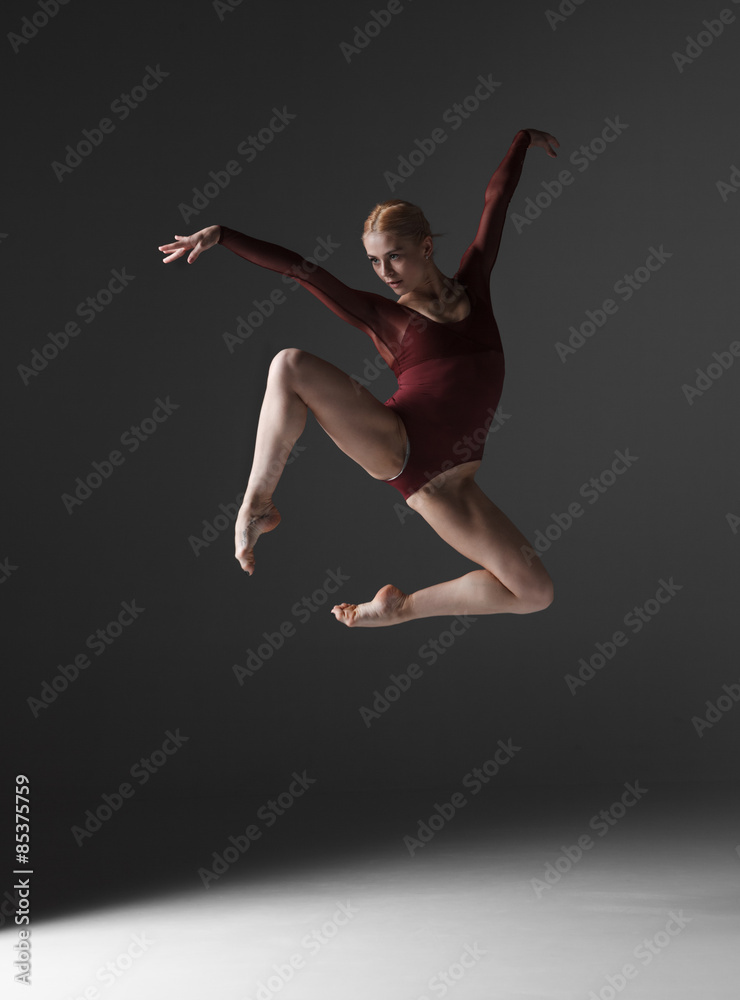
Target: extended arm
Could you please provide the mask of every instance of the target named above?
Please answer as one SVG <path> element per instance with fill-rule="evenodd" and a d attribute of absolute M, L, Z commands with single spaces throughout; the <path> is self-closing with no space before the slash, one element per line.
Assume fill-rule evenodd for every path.
<path fill-rule="evenodd" d="M 497 257 L 509 203 L 520 178 L 526 152 L 530 145 L 537 145 L 547 149 L 548 155 L 557 156 L 549 143 L 559 144 L 553 135 L 526 129 L 517 133 L 507 153 L 490 179 L 484 194 L 484 207 L 475 238 L 467 250 L 461 262 L 460 272 L 476 264 L 482 276 L 488 279 Z"/>
<path fill-rule="evenodd" d="M 219 240 L 220 244 L 248 261 L 290 277 L 307 289 L 342 319 L 368 333 L 374 332 L 378 324 L 377 310 L 371 294 L 349 287 L 313 261 L 308 261 L 295 252 L 278 245 L 251 237 L 221 225 Z"/>
<path fill-rule="evenodd" d="M 350 288 L 312 260 L 306 260 L 296 253 L 281 246 L 253 238 L 224 226 L 215 225 L 188 236 L 175 236 L 175 242 L 159 246 L 159 250 L 165 253 L 164 264 L 187 255 L 188 264 L 195 262 L 203 251 L 220 244 L 250 262 L 287 276 L 308 290 L 342 319 L 368 334 L 386 363 L 391 367 L 397 353 L 399 340 L 408 324 L 406 312 L 395 303 L 378 294 Z"/>
<path fill-rule="evenodd" d="M 389 309 L 393 304 L 379 296 L 349 287 L 317 264 L 284 247 L 248 236 L 224 226 L 209 226 L 191 236 L 176 236 L 176 241 L 157 248 L 165 253 L 164 264 L 186 255 L 189 264 L 195 262 L 201 253 L 219 243 L 236 254 L 253 263 L 287 276 L 307 289 L 342 319 L 369 334 L 383 354 L 388 354 L 388 348 L 378 331 Z"/>

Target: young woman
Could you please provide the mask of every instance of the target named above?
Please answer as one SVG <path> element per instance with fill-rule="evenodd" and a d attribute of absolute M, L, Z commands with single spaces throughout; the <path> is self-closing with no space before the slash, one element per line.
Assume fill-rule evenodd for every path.
<path fill-rule="evenodd" d="M 308 408 L 336 445 L 374 478 L 392 484 L 443 540 L 482 568 L 408 595 L 393 585 L 384 585 L 370 602 L 359 604 L 338 603 L 331 611 L 348 626 L 387 626 L 424 617 L 536 612 L 548 607 L 554 597 L 551 579 L 525 537 L 474 481 L 504 382 L 504 356 L 490 298 L 490 274 L 496 259 L 509 202 L 518 182 L 527 148 L 535 145 L 555 157 L 556 137 L 532 128 L 520 131 L 488 184 L 479 227 L 452 280 L 443 275 L 433 261 L 433 234 L 420 208 L 396 199 L 376 205 L 365 223 L 362 242 L 375 273 L 397 296 L 396 303 L 379 294 L 349 288 L 326 270 L 282 247 L 215 225 L 160 247 L 166 264 L 187 254 L 189 264 L 217 243 L 256 264 L 293 277 L 344 320 L 367 333 L 398 379 L 398 391 L 384 404 L 339 368 L 306 351 L 290 348 L 280 351 L 271 363 L 257 431 L 253 465 L 235 528 L 236 558 L 251 576 L 255 565 L 253 548 L 259 536 L 276 528 L 281 519 L 272 497 L 292 448 L 305 427 Z"/>

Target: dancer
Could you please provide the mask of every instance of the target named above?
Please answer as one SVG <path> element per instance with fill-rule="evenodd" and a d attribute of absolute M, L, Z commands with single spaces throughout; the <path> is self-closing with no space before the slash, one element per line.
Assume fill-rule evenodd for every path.
<path fill-rule="evenodd" d="M 396 303 L 381 295 L 350 288 L 323 268 L 278 245 L 253 238 L 218 224 L 160 247 L 166 264 L 187 254 L 188 263 L 194 263 L 203 251 L 220 244 L 254 264 L 291 276 L 347 322 L 368 334 L 398 379 L 398 391 L 384 403 L 336 366 L 306 351 L 290 348 L 278 352 L 271 364 L 258 424 L 252 468 L 235 527 L 236 558 L 250 577 L 255 570 L 254 546 L 260 535 L 276 528 L 281 519 L 272 497 L 288 457 L 305 426 L 308 408 L 336 445 L 374 478 L 390 483 L 444 541 L 482 568 L 409 594 L 390 584 L 383 586 L 371 601 L 359 604 L 341 603 L 331 609 L 337 620 L 349 626 L 386 626 L 431 616 L 531 613 L 547 608 L 553 600 L 553 583 L 530 543 L 475 482 L 487 435 L 501 394 L 504 375 L 503 350 L 490 299 L 490 275 L 497 256 L 508 205 L 520 177 L 527 148 L 539 147 L 555 158 L 556 138 L 545 131 L 521 130 L 487 185 L 479 227 L 452 280 L 440 272 L 433 260 L 433 234 L 420 208 L 397 199 L 377 204 L 366 220 L 361 241 L 376 275 L 398 296 Z"/>

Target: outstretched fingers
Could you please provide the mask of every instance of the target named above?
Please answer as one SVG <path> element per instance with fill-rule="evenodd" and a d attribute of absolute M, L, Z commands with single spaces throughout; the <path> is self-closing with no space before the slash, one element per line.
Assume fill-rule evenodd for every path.
<path fill-rule="evenodd" d="M 188 263 L 194 262 L 205 248 L 199 233 L 197 237 L 191 236 L 180 236 L 175 233 L 175 242 L 159 246 L 158 249 L 169 255 L 162 259 L 164 264 L 181 257 L 189 250 L 191 251 L 188 257 Z"/>
<path fill-rule="evenodd" d="M 163 257 L 163 263 L 167 263 L 173 260 L 180 258 L 186 251 L 189 247 L 185 245 L 185 238 L 175 235 L 176 242 L 160 245 L 158 249 L 169 256 Z"/>

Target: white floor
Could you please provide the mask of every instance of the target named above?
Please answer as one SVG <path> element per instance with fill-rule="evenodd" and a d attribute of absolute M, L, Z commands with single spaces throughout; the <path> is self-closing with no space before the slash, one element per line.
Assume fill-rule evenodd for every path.
<path fill-rule="evenodd" d="M 653 811 L 648 822 L 624 819 L 573 863 L 565 854 L 582 830 L 572 818 L 561 816 L 547 824 L 492 834 L 487 820 L 462 831 L 444 830 L 411 858 L 398 837 L 393 850 L 365 846 L 354 860 L 325 860 L 295 870 L 242 876 L 238 867 L 214 886 L 40 921 L 32 927 L 32 991 L 12 983 L 14 927 L 0 938 L 1 996 L 28 996 L 41 1000 L 104 1000 L 217 997 L 221 1000 L 265 1000 L 278 995 L 289 1000 L 410 1000 L 449 996 L 455 1000 L 517 1000 L 523 998 L 664 1000 L 736 1000 L 740 995 L 740 855 L 740 828 L 695 812 L 689 803 L 685 810 Z M 551 883 L 544 881 L 548 861 Z"/>

